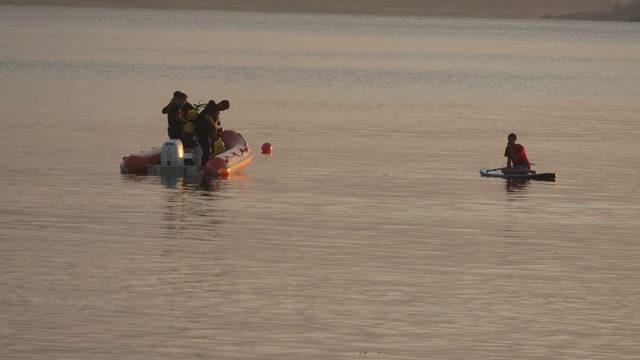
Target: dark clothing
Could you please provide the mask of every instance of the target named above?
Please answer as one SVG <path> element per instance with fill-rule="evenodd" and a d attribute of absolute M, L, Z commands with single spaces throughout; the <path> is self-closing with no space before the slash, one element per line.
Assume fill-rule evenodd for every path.
<path fill-rule="evenodd" d="M 163 114 L 168 114 L 171 112 L 177 113 L 178 109 L 177 104 L 171 102 L 161 110 Z M 184 106 L 180 109 L 182 114 L 180 115 L 186 117 L 187 113 L 194 108 L 190 103 L 186 102 Z"/>
<path fill-rule="evenodd" d="M 196 135 L 199 136 L 206 134 L 210 136 L 217 133 L 221 126 L 219 116 L 220 111 L 216 107 L 215 103 L 211 102 L 200 112 L 198 117 L 194 123 L 194 130 Z"/>
<path fill-rule="evenodd" d="M 198 135 L 197 138 L 202 150 L 202 161 L 201 165 L 204 166 L 211 157 L 213 145 L 219 138 L 218 133 L 210 136 L 204 135 Z"/>
<path fill-rule="evenodd" d="M 168 135 L 170 139 L 182 139 L 184 136 L 182 129 L 182 124 L 188 112 L 194 108 L 188 101 L 182 108 L 179 108 L 177 104 L 171 102 L 161 110 L 163 114 L 167 114 L 168 128 Z"/>
<path fill-rule="evenodd" d="M 217 140 L 218 134 L 221 129 L 221 126 L 219 118 L 219 111 L 215 102 L 210 101 L 200 113 L 194 124 L 194 131 L 202 149 L 202 167 L 206 164 L 210 157 L 213 143 Z"/>
<path fill-rule="evenodd" d="M 194 130 L 196 135 L 207 134 L 211 136 L 218 133 L 221 128 L 221 126 L 218 114 L 216 114 L 213 116 L 209 115 L 201 116 L 195 121 L 194 126 Z"/>
<path fill-rule="evenodd" d="M 211 153 L 211 141 L 208 135 L 198 135 L 197 138 L 202 150 L 202 157 L 201 166 L 204 166 L 208 161 L 210 157 Z"/>
<path fill-rule="evenodd" d="M 221 128 L 218 114 L 215 114 L 215 120 L 211 115 L 200 116 L 196 121 L 194 126 L 195 133 L 202 149 L 202 165 L 204 166 L 209 159 L 211 152 L 212 146 L 218 138 L 218 130 Z"/>
<path fill-rule="evenodd" d="M 193 148 L 198 145 L 197 138 L 192 134 L 184 133 L 183 137 L 181 139 L 185 149 L 189 149 Z"/>

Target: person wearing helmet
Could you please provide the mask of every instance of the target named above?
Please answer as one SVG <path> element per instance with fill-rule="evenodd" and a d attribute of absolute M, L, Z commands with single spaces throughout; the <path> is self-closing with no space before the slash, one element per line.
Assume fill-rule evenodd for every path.
<path fill-rule="evenodd" d="M 188 101 L 188 96 L 184 93 L 180 91 L 175 91 L 172 98 L 167 106 L 162 109 L 162 113 L 167 115 L 168 127 L 168 135 L 170 139 L 180 139 L 183 137 L 182 126 L 185 121 L 188 112 L 194 108 Z"/>

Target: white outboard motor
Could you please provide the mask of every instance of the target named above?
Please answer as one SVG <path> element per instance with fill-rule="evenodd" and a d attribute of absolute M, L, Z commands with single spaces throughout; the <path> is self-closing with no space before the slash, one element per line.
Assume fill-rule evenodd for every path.
<path fill-rule="evenodd" d="M 176 175 L 180 174 L 183 170 L 184 164 L 184 149 L 181 140 L 175 139 L 170 139 L 163 144 L 161 152 L 161 171 L 162 175 Z"/>

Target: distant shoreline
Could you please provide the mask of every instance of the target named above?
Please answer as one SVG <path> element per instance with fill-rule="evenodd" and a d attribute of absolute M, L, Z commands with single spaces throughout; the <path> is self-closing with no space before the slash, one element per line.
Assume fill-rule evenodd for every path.
<path fill-rule="evenodd" d="M 134 0 L 125 3 L 109 0 L 58 0 L 54 1 L 46 0 L 0 0 L 0 5 L 70 7 L 93 8 L 136 9 L 155 9 L 204 10 L 235 11 L 255 12 L 290 13 L 331 14 L 360 15 L 416 16 L 443 17 L 458 17 L 477 18 L 481 17 L 502 18 L 536 18 L 531 16 L 516 16 L 498 13 L 491 13 L 483 14 L 468 12 L 446 11 L 380 6 L 368 6 L 364 7 L 344 6 L 337 7 L 325 6 L 309 6 L 292 4 L 262 5 L 247 2 L 241 3 L 233 3 L 229 1 L 211 1 L 206 3 L 198 0 L 186 1 L 178 5 L 173 1 L 156 1 L 151 4 L 145 1 Z"/>
<path fill-rule="evenodd" d="M 607 12 L 583 12 L 573 13 L 556 16 L 555 18 L 569 20 L 605 21 L 612 21 L 635 22 L 640 21 L 640 0 L 636 0 L 627 4 L 617 3 L 611 11 Z"/>
<path fill-rule="evenodd" d="M 569 20 L 596 21 L 604 21 L 627 22 L 640 22 L 640 14 L 631 14 L 629 15 L 612 12 L 610 13 L 578 13 L 566 14 L 550 17 L 554 19 Z"/>
<path fill-rule="evenodd" d="M 490 14 L 479 14 L 470 12 L 446 11 L 385 6 L 350 6 L 346 5 L 334 6 L 318 3 L 311 3 L 297 4 L 295 2 L 280 1 L 275 4 L 264 4 L 264 2 L 247 0 L 243 1 L 223 0 L 191 0 L 183 1 L 177 5 L 176 1 L 158 0 L 152 2 L 140 0 L 133 0 L 125 2 L 114 0 L 0 0 L 0 5 L 33 6 L 73 7 L 96 8 L 145 9 L 155 9 L 206 10 L 264 12 L 304 13 L 364 15 L 399 15 L 432 16 L 475 17 L 487 16 Z M 510 17 L 506 14 L 494 13 L 492 17 Z"/>
<path fill-rule="evenodd" d="M 568 20 L 605 21 L 640 21 L 640 14 L 626 15 L 618 11 L 606 12 L 581 12 L 555 15 L 545 14 L 524 14 L 512 13 L 505 10 L 462 11 L 395 6 L 372 2 L 367 5 L 342 3 L 338 5 L 327 1 L 315 1 L 277 0 L 273 1 L 253 0 L 184 0 L 179 3 L 174 0 L 156 0 L 152 1 L 138 0 L 123 1 L 119 0 L 0 0 L 0 5 L 72 7 L 89 8 L 142 9 L 155 9 L 206 10 L 260 12 L 299 13 L 332 14 L 365 15 L 410 16 L 439 17 L 484 18 L 555 19 Z"/>
<path fill-rule="evenodd" d="M 394 6 L 383 4 L 379 1 L 377 6 L 373 0 L 365 6 L 357 3 L 343 3 L 337 5 L 328 1 L 314 0 L 307 1 L 285 0 L 276 0 L 272 1 L 256 0 L 184 0 L 179 3 L 175 1 L 165 0 L 146 1 L 140 0 L 121 1 L 117 0 L 0 0 L 0 5 L 33 6 L 83 7 L 88 8 L 120 8 L 157 9 L 208 10 L 234 11 L 330 14 L 367 15 L 414 16 L 476 18 L 512 18 L 531 19 L 540 18 L 539 14 L 517 14 L 506 10 L 460 11 L 449 8 L 445 9 Z"/>
<path fill-rule="evenodd" d="M 566 14 L 552 17 L 553 19 L 568 20 L 594 21 L 603 21 L 626 22 L 640 22 L 640 16 L 626 17 L 622 17 L 613 15 L 606 13 L 576 13 L 572 14 Z"/>

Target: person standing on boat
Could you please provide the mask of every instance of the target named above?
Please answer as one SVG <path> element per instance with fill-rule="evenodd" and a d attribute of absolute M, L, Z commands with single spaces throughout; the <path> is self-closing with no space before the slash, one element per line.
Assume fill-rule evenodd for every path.
<path fill-rule="evenodd" d="M 220 112 L 230 108 L 230 104 L 228 100 L 224 100 L 217 104 L 211 99 L 200 113 L 194 124 L 194 130 L 202 151 L 202 159 L 201 166 L 204 166 L 208 161 L 212 150 L 212 146 L 218 138 L 222 132 L 222 128 L 219 117 Z"/>
<path fill-rule="evenodd" d="M 507 166 L 501 170 L 505 174 L 527 174 L 531 172 L 531 165 L 528 159 L 524 146 L 516 143 L 517 138 L 516 134 L 512 133 L 508 135 L 508 141 L 507 145 L 505 149 L 504 156 L 507 157 Z"/>
<path fill-rule="evenodd" d="M 182 129 L 183 123 L 186 123 L 187 113 L 194 108 L 188 101 L 188 96 L 184 93 L 180 91 L 175 91 L 172 98 L 167 106 L 162 109 L 162 113 L 167 115 L 168 127 L 168 135 L 170 139 L 182 139 L 184 135 Z"/>

